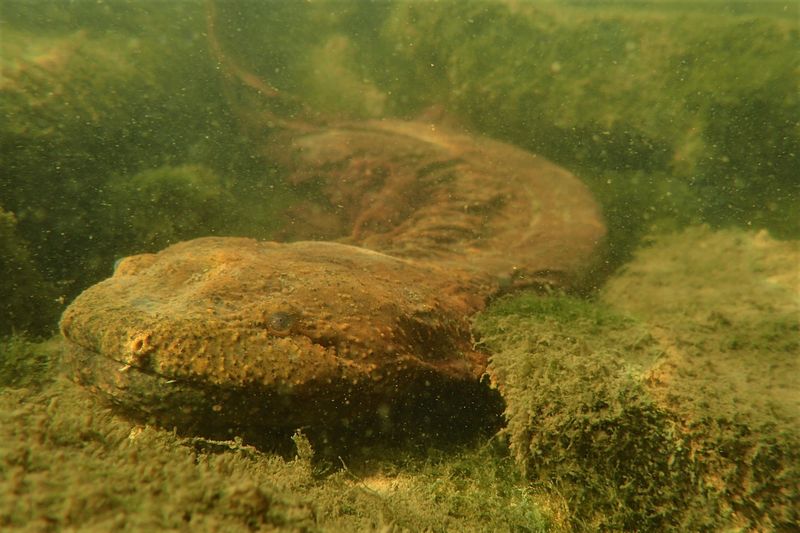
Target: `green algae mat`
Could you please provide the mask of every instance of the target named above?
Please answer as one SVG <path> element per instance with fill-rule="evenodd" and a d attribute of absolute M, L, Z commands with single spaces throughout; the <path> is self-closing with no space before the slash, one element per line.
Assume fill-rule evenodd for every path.
<path fill-rule="evenodd" d="M 723 526 L 780 530 L 797 521 L 800 477 L 798 455 L 800 396 L 797 379 L 800 362 L 800 250 L 796 242 L 777 242 L 762 233 L 714 232 L 702 227 L 658 239 L 636 252 L 636 258 L 612 278 L 593 302 L 568 298 L 546 299 L 525 295 L 502 301 L 477 321 L 486 341 L 495 351 L 489 370 L 507 402 L 507 433 L 513 454 L 533 478 L 556 480 L 582 527 L 620 530 L 715 529 Z"/>

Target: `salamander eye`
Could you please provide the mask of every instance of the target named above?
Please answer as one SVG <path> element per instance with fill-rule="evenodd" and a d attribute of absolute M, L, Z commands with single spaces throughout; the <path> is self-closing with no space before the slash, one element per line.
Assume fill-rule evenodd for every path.
<path fill-rule="evenodd" d="M 267 324 L 270 330 L 275 333 L 282 334 L 290 333 L 289 332 L 297 320 L 297 315 L 293 313 L 282 311 L 271 313 L 267 319 Z"/>

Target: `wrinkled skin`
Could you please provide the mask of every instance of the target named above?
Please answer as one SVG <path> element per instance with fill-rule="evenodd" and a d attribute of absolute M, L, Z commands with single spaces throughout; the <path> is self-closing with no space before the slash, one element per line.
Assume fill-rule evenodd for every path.
<path fill-rule="evenodd" d="M 314 189 L 313 200 L 287 214 L 286 239 L 340 238 L 341 242 L 272 243 L 236 238 L 207 238 L 176 244 L 159 253 L 129 257 L 119 264 L 113 277 L 83 292 L 64 313 L 60 327 L 71 348 L 70 360 L 79 381 L 150 421 L 217 435 L 257 428 L 261 430 L 349 426 L 356 420 L 369 420 L 368 425 L 392 425 L 401 416 L 414 418 L 409 406 L 416 403 L 453 421 L 465 411 L 482 414 L 497 398 L 479 381 L 486 368 L 486 356 L 474 348 L 469 319 L 496 293 L 513 287 L 550 285 L 569 287 L 578 281 L 596 257 L 606 232 L 598 208 L 584 186 L 567 171 L 519 149 L 490 140 L 441 131 L 433 125 L 384 120 L 294 134 L 273 144 L 273 158 L 287 165 L 292 183 Z"/>
<path fill-rule="evenodd" d="M 289 239 L 314 237 L 337 238 L 346 235 L 344 242 L 379 250 L 393 256 L 448 263 L 458 268 L 489 274 L 504 283 L 522 286 L 542 284 L 573 286 L 596 258 L 606 232 L 600 211 L 585 186 L 570 172 L 526 151 L 487 138 L 448 131 L 429 123 L 383 120 L 341 126 L 290 137 L 287 142 L 270 144 L 280 151 L 267 151 L 272 160 L 281 160 L 294 171 L 290 179 L 296 185 L 315 183 L 325 201 L 293 217 L 296 229 L 287 233 Z M 305 215 L 309 212 L 319 212 L 320 205 L 324 214 L 317 219 Z"/>

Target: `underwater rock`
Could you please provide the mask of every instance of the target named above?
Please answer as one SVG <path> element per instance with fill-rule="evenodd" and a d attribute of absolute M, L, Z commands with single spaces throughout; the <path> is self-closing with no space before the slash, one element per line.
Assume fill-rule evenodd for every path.
<path fill-rule="evenodd" d="M 117 249 L 135 249 L 158 250 L 170 244 L 198 236 L 218 234 L 230 229 L 230 214 L 238 208 L 235 197 L 212 170 L 202 165 L 165 165 L 160 167 L 143 171 L 131 176 L 119 176 L 110 181 L 106 195 L 110 205 L 122 207 L 109 212 L 109 225 L 115 235 Z"/>
<path fill-rule="evenodd" d="M 764 232 L 714 231 L 701 227 L 657 238 L 604 287 L 599 303 L 563 298 L 508 298 L 480 317 L 477 328 L 494 352 L 488 371 L 506 401 L 507 432 L 513 453 L 532 479 L 557 486 L 568 499 L 576 522 L 601 530 L 720 530 L 734 527 L 748 530 L 791 531 L 800 510 L 800 395 L 796 384 L 800 370 L 799 243 L 775 241 Z"/>

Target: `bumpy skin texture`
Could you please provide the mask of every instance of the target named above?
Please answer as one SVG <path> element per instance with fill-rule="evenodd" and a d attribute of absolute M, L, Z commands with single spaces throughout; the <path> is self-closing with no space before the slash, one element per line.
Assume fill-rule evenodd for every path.
<path fill-rule="evenodd" d="M 475 278 L 462 279 L 431 267 L 414 264 L 376 252 L 337 243 L 303 242 L 284 244 L 247 239 L 210 237 L 176 244 L 159 253 L 129 257 L 119 264 L 113 277 L 82 293 L 63 316 L 62 330 L 72 342 L 110 357 L 120 363 L 173 378 L 192 378 L 218 385 L 288 387 L 319 379 L 382 380 L 396 367 L 426 366 L 462 380 L 480 375 L 485 358 L 470 349 L 468 316 L 481 307 L 482 299 L 475 297 L 491 288 L 491 284 Z"/>
<path fill-rule="evenodd" d="M 487 357 L 473 348 L 469 321 L 490 296 L 510 287 L 541 284 L 570 285 L 588 267 L 602 242 L 605 230 L 599 211 L 585 187 L 571 174 L 547 161 L 502 143 L 441 131 L 427 124 L 385 121 L 328 129 L 284 138 L 281 156 L 297 186 L 314 186 L 314 204 L 289 214 L 286 239 L 343 236 L 342 243 L 304 241 L 284 244 L 237 238 L 203 238 L 174 245 L 159 253 L 134 256 L 120 262 L 113 277 L 85 291 L 65 310 L 60 329 L 72 347 L 70 360 L 78 380 L 120 404 L 163 424 L 226 431 L 254 425 L 269 428 L 340 425 L 363 416 L 381 416 L 424 397 L 435 403 L 480 401 L 479 385 Z"/>

